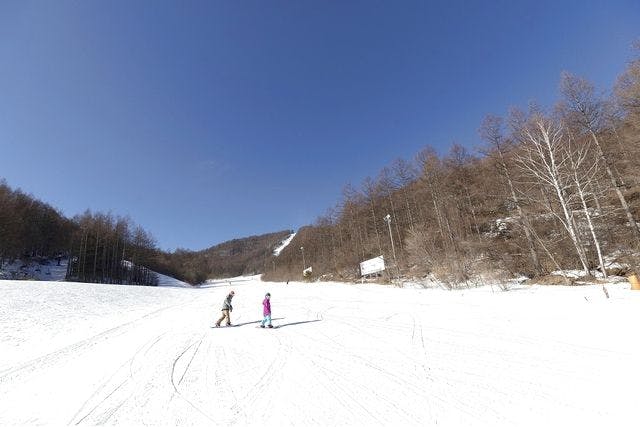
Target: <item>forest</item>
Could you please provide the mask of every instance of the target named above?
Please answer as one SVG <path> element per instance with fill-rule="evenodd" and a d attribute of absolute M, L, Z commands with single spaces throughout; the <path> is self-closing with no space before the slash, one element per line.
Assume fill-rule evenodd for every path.
<path fill-rule="evenodd" d="M 443 156 L 427 145 L 410 160 L 397 159 L 358 187 L 347 185 L 343 190 L 341 200 L 312 225 L 301 229 L 292 244 L 281 253 L 277 269 L 265 272 L 267 280 L 286 280 L 302 277 L 302 268 L 312 266 L 314 278 L 349 280 L 359 277 L 359 262 L 382 255 L 387 265 L 386 281 L 395 277 L 420 278 L 432 275 L 452 287 L 482 278 L 541 277 L 553 271 L 579 270 L 585 277 L 597 270 L 604 275 L 624 273 L 619 265 L 638 266 L 640 203 L 639 171 L 636 162 L 640 148 L 640 57 L 629 62 L 609 94 L 604 94 L 586 79 L 566 72 L 560 76 L 558 102 L 548 109 L 532 103 L 525 109 L 513 108 L 503 116 L 488 115 L 479 126 L 477 151 L 455 144 Z"/>

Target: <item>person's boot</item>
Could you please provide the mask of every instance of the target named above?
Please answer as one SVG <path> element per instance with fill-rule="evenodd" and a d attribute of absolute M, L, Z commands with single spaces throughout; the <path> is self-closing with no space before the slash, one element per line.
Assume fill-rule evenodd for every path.
<path fill-rule="evenodd" d="M 273 326 L 272 325 L 268 325 L 268 328 L 273 328 Z"/>

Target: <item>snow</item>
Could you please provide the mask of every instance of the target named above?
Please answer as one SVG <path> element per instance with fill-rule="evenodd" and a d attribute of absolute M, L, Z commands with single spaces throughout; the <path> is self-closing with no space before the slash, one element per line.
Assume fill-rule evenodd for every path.
<path fill-rule="evenodd" d="M 285 240 L 283 240 L 280 244 L 273 252 L 274 256 L 279 256 L 282 251 L 283 250 L 289 245 L 297 233 L 292 233 L 292 234 L 288 236 Z"/>
<path fill-rule="evenodd" d="M 241 276 L 230 278 L 212 279 L 208 279 L 204 284 L 198 285 L 202 288 L 212 287 L 231 286 L 239 284 L 246 284 L 249 282 L 258 282 L 262 279 L 260 273 L 259 275 Z"/>
<path fill-rule="evenodd" d="M 29 262 L 25 262 L 18 260 L 11 263 L 5 264 L 0 268 L 0 279 L 21 279 L 26 278 L 34 280 L 59 281 L 63 281 L 66 275 L 68 260 L 63 258 L 58 266 L 56 259 L 47 260 L 43 259 L 42 262 L 33 261 Z"/>
<path fill-rule="evenodd" d="M 9 279 L 13 278 L 24 279 L 29 279 L 43 281 L 65 281 L 68 261 L 68 259 L 62 259 L 59 267 L 55 259 L 45 260 L 40 263 L 35 261 L 26 263 L 19 260 L 9 264 L 5 264 L 0 270 L 0 279 Z M 192 287 L 188 283 L 160 273 L 154 272 L 158 277 L 158 286 L 181 287 Z M 122 263 L 126 268 L 130 268 L 134 265 L 129 261 L 125 260 Z"/>
<path fill-rule="evenodd" d="M 175 278 L 159 273 L 155 272 L 158 278 L 158 286 L 179 287 L 192 287 L 191 285 L 185 282 Z"/>
<path fill-rule="evenodd" d="M 600 286 L 519 286 L 505 293 L 488 286 L 456 291 L 331 283 L 265 283 L 254 277 L 208 283 L 200 288 L 122 286 L 57 282 L 0 281 L 0 425 L 26 424 L 295 425 L 637 425 L 637 392 L 640 381 L 640 345 L 637 340 L 640 295 L 625 284 L 607 285 L 611 298 L 606 300 Z M 233 320 L 240 327 L 211 329 L 228 290 L 235 289 Z M 261 319 L 262 297 L 268 290 L 271 294 L 275 330 L 256 328 Z"/>

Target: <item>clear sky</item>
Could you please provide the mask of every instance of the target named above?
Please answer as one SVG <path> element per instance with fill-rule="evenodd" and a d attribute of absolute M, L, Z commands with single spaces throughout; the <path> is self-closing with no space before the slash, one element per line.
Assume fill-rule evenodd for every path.
<path fill-rule="evenodd" d="M 472 148 L 477 142 L 477 129 L 485 113 L 503 114 L 509 107 L 535 100 L 547 106 L 555 101 L 560 71 L 567 70 L 585 76 L 607 90 L 632 56 L 631 43 L 640 36 L 640 1 L 617 1 L 301 1 L 35 1 L 0 1 L 0 178 L 73 216 L 88 208 L 128 216 L 155 235 L 160 247 L 200 249 L 233 238 L 307 225 L 337 201 L 345 183 L 358 184 L 398 157 L 409 158 L 427 144 L 444 153 L 453 141 Z"/>

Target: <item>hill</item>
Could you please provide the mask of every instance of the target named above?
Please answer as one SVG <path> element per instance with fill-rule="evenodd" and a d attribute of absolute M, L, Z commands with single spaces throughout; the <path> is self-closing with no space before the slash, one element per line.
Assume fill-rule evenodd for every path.
<path fill-rule="evenodd" d="M 171 253 L 157 251 L 156 255 L 149 266 L 155 271 L 175 277 L 193 284 L 201 283 L 208 279 L 253 275 L 263 273 L 268 269 L 273 267 L 274 252 L 293 232 L 289 230 L 230 240 L 200 251 L 194 251 L 179 249 Z"/>

